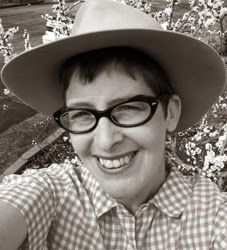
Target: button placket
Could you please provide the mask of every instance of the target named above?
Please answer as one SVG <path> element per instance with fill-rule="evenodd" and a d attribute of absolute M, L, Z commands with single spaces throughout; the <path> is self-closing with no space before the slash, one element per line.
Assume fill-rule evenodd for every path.
<path fill-rule="evenodd" d="M 134 216 L 127 211 L 124 207 L 120 207 L 118 210 L 118 216 L 120 220 L 120 222 L 124 232 L 125 232 L 129 243 L 129 249 L 133 249 L 133 250 L 137 249 L 136 244 L 136 228 L 135 230 L 136 225 L 136 221 Z"/>

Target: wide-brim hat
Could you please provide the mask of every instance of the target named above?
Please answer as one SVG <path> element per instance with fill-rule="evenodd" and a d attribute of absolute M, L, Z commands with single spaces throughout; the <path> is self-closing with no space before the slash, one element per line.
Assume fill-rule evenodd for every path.
<path fill-rule="evenodd" d="M 182 103 L 182 112 L 178 126 L 176 131 L 180 131 L 188 128 L 200 120 L 216 100 L 224 88 L 225 76 L 225 69 L 222 60 L 215 50 L 206 44 L 196 39 L 181 33 L 163 30 L 161 26 L 152 18 L 148 15 L 139 10 L 124 4 L 110 0 L 89 0 L 82 4 L 78 12 L 77 12 L 71 36 L 45 45 L 42 45 L 21 54 L 13 59 L 5 65 L 2 71 L 2 78 L 4 83 L 13 93 L 27 104 L 38 111 L 51 116 L 57 110 L 63 106 L 64 102 L 62 88 L 59 84 L 59 72 L 64 62 L 71 57 L 80 53 L 107 47 L 118 46 L 126 46 L 134 48 L 144 52 L 149 55 L 159 63 L 166 73 L 175 92 L 180 96 Z M 121 87 L 124 88 L 123 82 Z"/>

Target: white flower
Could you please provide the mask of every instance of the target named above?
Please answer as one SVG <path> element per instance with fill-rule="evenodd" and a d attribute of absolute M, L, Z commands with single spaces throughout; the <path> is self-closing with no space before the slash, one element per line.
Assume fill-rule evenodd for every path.
<path fill-rule="evenodd" d="M 201 154 L 202 150 L 198 147 L 197 146 L 195 152 L 196 150 L 196 154 Z"/>
<path fill-rule="evenodd" d="M 3 111 L 4 111 L 8 109 L 8 105 L 4 104 L 3 105 Z"/>
<path fill-rule="evenodd" d="M 210 177 L 208 178 L 212 177 L 212 172 L 207 172 L 207 177 Z"/>
<path fill-rule="evenodd" d="M 224 145 L 225 142 L 227 138 L 227 134 L 225 134 L 221 136 L 218 138 L 218 140 L 215 145 L 218 149 L 221 149 Z"/>
<path fill-rule="evenodd" d="M 37 145 L 37 142 L 34 140 L 32 140 L 32 145 Z"/>
<path fill-rule="evenodd" d="M 2 19 L 0 17 L 0 35 L 4 33 L 4 29 L 2 23 Z"/>
<path fill-rule="evenodd" d="M 164 11 L 165 14 L 169 16 L 170 16 L 170 15 L 172 12 L 172 8 L 171 7 L 167 7 Z"/>
<path fill-rule="evenodd" d="M 227 131 L 227 122 L 223 127 L 224 132 L 226 133 Z"/>
<path fill-rule="evenodd" d="M 162 23 L 161 24 L 162 28 L 165 30 L 167 30 L 168 26 L 168 22 L 164 22 Z"/>
<path fill-rule="evenodd" d="M 219 96 L 219 102 L 223 101 L 225 99 L 221 96 Z"/>
<path fill-rule="evenodd" d="M 214 18 L 210 18 L 208 19 L 204 22 L 205 29 L 206 28 L 207 29 L 213 25 L 215 24 L 215 19 Z"/>
<path fill-rule="evenodd" d="M 207 134 L 210 133 L 210 128 L 211 127 L 207 126 L 205 128 L 204 126 L 203 132 Z"/>
<path fill-rule="evenodd" d="M 207 150 L 211 150 L 212 149 L 212 145 L 210 143 L 206 143 L 205 146 L 206 151 Z"/>
<path fill-rule="evenodd" d="M 70 164 L 70 163 L 69 159 L 65 159 L 64 162 L 66 164 Z"/>
<path fill-rule="evenodd" d="M 199 0 L 199 4 L 204 5 L 204 1 L 206 0 Z"/>
<path fill-rule="evenodd" d="M 78 161 L 77 157 L 76 157 L 72 159 L 71 162 L 73 164 L 77 163 Z"/>
<path fill-rule="evenodd" d="M 220 17 L 222 17 L 227 14 L 227 7 L 223 7 L 225 8 L 221 8 L 220 11 Z"/>
<path fill-rule="evenodd" d="M 5 94 L 3 95 L 9 95 L 10 93 L 9 89 L 7 89 L 5 88 L 3 93 Z"/>
<path fill-rule="evenodd" d="M 209 133 L 209 135 L 211 138 L 214 137 L 220 133 L 216 130 L 216 131 Z"/>
<path fill-rule="evenodd" d="M 206 176 L 206 173 L 202 171 L 201 174 L 202 176 Z"/>
<path fill-rule="evenodd" d="M 63 141 L 65 142 L 69 140 L 69 138 L 65 136 L 63 136 Z"/>
<path fill-rule="evenodd" d="M 197 141 L 200 141 L 202 138 L 201 133 L 197 133 L 193 138 Z"/>

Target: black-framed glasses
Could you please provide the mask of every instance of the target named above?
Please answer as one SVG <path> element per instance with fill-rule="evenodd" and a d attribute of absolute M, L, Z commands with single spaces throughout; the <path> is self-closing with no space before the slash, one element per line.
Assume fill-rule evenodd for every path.
<path fill-rule="evenodd" d="M 70 133 L 79 134 L 87 133 L 95 129 L 99 122 L 100 118 L 104 117 L 108 118 L 111 122 L 117 126 L 126 128 L 139 126 L 145 123 L 151 119 L 155 113 L 159 102 L 162 96 L 158 97 L 149 96 L 143 95 L 137 95 L 125 101 L 115 105 L 107 109 L 103 110 L 97 110 L 89 108 L 76 108 L 64 107 L 60 109 L 53 114 L 54 119 L 58 124 L 60 126 Z"/>

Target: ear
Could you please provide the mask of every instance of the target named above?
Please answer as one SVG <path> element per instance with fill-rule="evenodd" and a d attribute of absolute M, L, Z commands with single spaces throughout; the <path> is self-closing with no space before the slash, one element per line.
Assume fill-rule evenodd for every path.
<path fill-rule="evenodd" d="M 166 125 L 167 131 L 169 132 L 173 132 L 176 128 L 179 121 L 180 116 L 181 112 L 181 101 L 179 97 L 179 96 L 174 94 L 170 99 L 167 108 Z"/>

